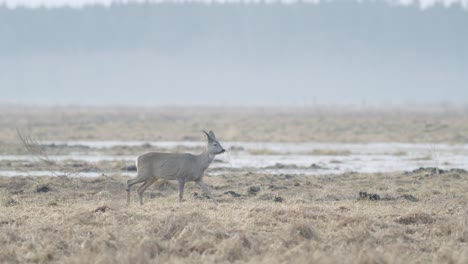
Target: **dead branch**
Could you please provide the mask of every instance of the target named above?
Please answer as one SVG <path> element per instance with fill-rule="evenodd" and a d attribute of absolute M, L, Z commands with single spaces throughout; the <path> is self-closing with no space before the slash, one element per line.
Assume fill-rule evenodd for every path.
<path fill-rule="evenodd" d="M 55 176 L 76 176 L 81 172 L 78 170 L 76 170 L 65 167 L 55 160 L 52 159 L 48 154 L 43 144 L 36 140 L 30 135 L 23 135 L 17 127 L 17 134 L 23 145 L 30 154 L 35 158 L 36 162 L 42 163 L 50 169 L 48 171 Z M 56 174 L 58 170 L 61 174 Z"/>

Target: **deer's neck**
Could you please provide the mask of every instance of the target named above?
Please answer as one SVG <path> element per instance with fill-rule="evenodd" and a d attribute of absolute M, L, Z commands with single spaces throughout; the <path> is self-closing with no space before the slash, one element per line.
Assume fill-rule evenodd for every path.
<path fill-rule="evenodd" d="M 212 162 L 215 156 L 215 155 L 208 153 L 208 151 L 205 151 L 199 155 L 199 165 L 201 170 L 204 171 L 205 171 Z"/>

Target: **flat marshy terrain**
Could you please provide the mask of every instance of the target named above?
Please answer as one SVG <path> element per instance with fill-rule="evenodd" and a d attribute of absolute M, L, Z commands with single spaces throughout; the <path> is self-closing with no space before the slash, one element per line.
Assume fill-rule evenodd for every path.
<path fill-rule="evenodd" d="M 29 133 L 42 140 L 116 140 L 133 141 L 137 140 L 150 141 L 197 141 L 202 138 L 201 129 L 212 129 L 222 141 L 295 142 L 332 142 L 349 143 L 372 142 L 437 143 L 468 143 L 468 106 L 443 106 L 434 105 L 382 107 L 364 106 L 330 106 L 284 107 L 277 106 L 265 107 L 137 107 L 57 106 L 44 107 L 30 106 L 0 105 L 0 143 L 6 148 L 18 141 L 15 128 L 20 128 L 24 133 Z"/>
<path fill-rule="evenodd" d="M 468 173 L 462 170 L 439 171 L 435 169 L 422 169 L 404 173 L 349 173 L 338 175 L 271 175 L 248 173 L 228 173 L 204 178 L 221 204 L 216 206 L 192 183 L 187 183 L 184 203 L 178 203 L 176 182 L 160 181 L 146 191 L 143 206 L 138 206 L 136 191 L 132 187 L 132 202 L 129 207 L 125 205 L 124 183 L 129 177 L 117 176 L 106 176 L 94 178 L 68 177 L 0 177 L 0 222 L 0 262 L 13 263 L 36 262 L 73 263 L 204 263 L 208 262 L 317 263 L 466 263 L 468 259 Z"/>
<path fill-rule="evenodd" d="M 468 108 L 444 106 L 379 108 L 375 107 L 232 108 L 160 107 L 62 107 L 0 106 L 0 263 L 223 263 L 230 262 L 269 263 L 468 263 L 468 117 Z M 200 153 L 206 144 L 201 129 L 212 129 L 228 151 L 214 160 L 203 178 L 221 204 L 215 205 L 192 183 L 187 183 L 183 203 L 178 203 L 177 182 L 158 181 L 144 193 L 144 206 L 138 206 L 136 186 L 132 187 L 132 202 L 130 206 L 125 205 L 125 182 L 136 175 L 134 161 L 138 155 L 151 151 Z M 42 155 L 31 154 L 19 138 L 16 128 L 34 139 Z"/>

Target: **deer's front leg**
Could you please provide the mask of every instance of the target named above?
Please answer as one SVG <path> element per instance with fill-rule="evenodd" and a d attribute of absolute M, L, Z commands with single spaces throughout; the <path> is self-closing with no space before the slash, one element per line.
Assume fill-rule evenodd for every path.
<path fill-rule="evenodd" d="M 185 181 L 184 179 L 180 179 L 179 182 L 179 201 L 181 204 L 183 197 L 184 191 Z"/>
<path fill-rule="evenodd" d="M 196 182 L 196 183 L 202 190 L 208 194 L 211 200 L 216 204 L 218 204 L 218 203 L 211 193 L 206 184 L 201 180 L 199 181 Z"/>

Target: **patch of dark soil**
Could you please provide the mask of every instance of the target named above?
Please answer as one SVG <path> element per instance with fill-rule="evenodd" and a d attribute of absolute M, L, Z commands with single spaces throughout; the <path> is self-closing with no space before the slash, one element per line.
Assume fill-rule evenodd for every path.
<path fill-rule="evenodd" d="M 143 148 L 152 148 L 153 146 L 149 143 L 145 143 L 140 146 Z"/>
<path fill-rule="evenodd" d="M 257 195 L 257 194 L 260 190 L 261 188 L 258 186 L 250 186 L 249 188 L 248 186 L 247 193 L 250 195 Z"/>
<path fill-rule="evenodd" d="M 87 164 L 85 163 L 71 163 L 70 166 L 74 168 L 81 168 L 87 166 Z"/>
<path fill-rule="evenodd" d="M 325 169 L 325 168 L 314 163 L 315 164 L 312 164 L 308 167 L 311 169 L 319 170 L 320 169 Z"/>
<path fill-rule="evenodd" d="M 462 178 L 462 175 L 467 175 L 468 173 L 466 170 L 462 169 L 458 169 L 456 168 L 448 170 L 444 170 L 439 168 L 433 167 L 422 167 L 412 171 L 408 171 L 404 173 L 404 175 L 411 176 L 415 175 L 425 177 L 446 175 L 453 178 L 458 179 Z"/>
<path fill-rule="evenodd" d="M 403 199 L 413 202 L 417 202 L 420 200 L 414 196 L 410 194 L 405 194 L 401 196 L 401 199 Z"/>
<path fill-rule="evenodd" d="M 112 210 L 115 210 L 105 205 L 104 206 L 100 206 L 93 210 L 93 213 L 104 212 Z"/>
<path fill-rule="evenodd" d="M 364 191 L 360 191 L 359 194 L 358 200 L 365 200 L 376 201 L 381 200 L 381 199 L 380 195 L 371 193 L 368 193 Z"/>
<path fill-rule="evenodd" d="M 276 164 L 272 166 L 268 166 L 264 168 L 266 169 L 297 169 L 298 167 L 297 165 L 293 164 L 288 164 L 276 163 Z"/>
<path fill-rule="evenodd" d="M 36 192 L 48 192 L 52 190 L 48 185 L 40 185 L 36 187 Z"/>
<path fill-rule="evenodd" d="M 205 193 L 204 192 L 200 194 L 196 192 L 193 192 L 191 196 L 193 198 L 191 199 L 198 200 L 203 200 L 210 199 L 209 195 Z"/>
<path fill-rule="evenodd" d="M 277 196 L 271 193 L 264 193 L 258 197 L 258 200 L 265 201 L 271 201 L 280 203 L 285 201 L 283 197 Z"/>
<path fill-rule="evenodd" d="M 265 193 L 261 195 L 258 198 L 258 200 L 266 201 L 269 200 L 273 200 L 275 196 L 273 194 L 269 193 Z"/>
<path fill-rule="evenodd" d="M 287 190 L 288 188 L 289 187 L 283 186 L 277 186 L 273 184 L 271 184 L 268 188 L 268 189 L 273 190 Z"/>
<path fill-rule="evenodd" d="M 229 195 L 233 196 L 231 197 L 237 197 L 235 198 L 241 197 L 241 194 L 238 193 L 233 191 L 228 191 L 224 192 L 224 194 Z"/>
<path fill-rule="evenodd" d="M 463 169 L 453 168 L 455 169 L 450 169 L 449 172 L 450 173 L 464 174 L 468 174 L 468 171 L 467 171 Z"/>
<path fill-rule="evenodd" d="M 432 176 L 441 175 L 445 173 L 446 173 L 446 171 L 438 168 L 432 167 L 423 167 L 419 168 L 409 172 L 406 172 L 403 174 L 408 175 L 419 175 Z"/>
<path fill-rule="evenodd" d="M 281 196 L 276 196 L 273 201 L 275 202 L 279 202 L 280 203 L 284 201 L 284 198 L 280 197 Z"/>
<path fill-rule="evenodd" d="M 430 224 L 434 222 L 435 222 L 434 218 L 429 215 L 425 213 L 415 213 L 405 216 L 403 216 L 397 219 L 396 222 L 402 224 L 406 225 L 415 224 Z"/>
<path fill-rule="evenodd" d="M 400 199 L 408 200 L 409 201 L 414 202 L 418 202 L 419 200 L 414 196 L 410 194 L 405 194 L 398 197 L 396 196 L 391 196 L 387 195 L 383 196 L 375 193 L 369 193 L 364 191 L 360 191 L 359 194 L 358 200 L 362 200 L 379 201 L 394 201 Z"/>
<path fill-rule="evenodd" d="M 11 219 L 7 220 L 0 220 L 0 226 L 4 225 L 8 225 L 16 223 L 15 222 L 15 220 Z"/>
<path fill-rule="evenodd" d="M 128 165 L 130 166 L 125 166 L 120 169 L 123 171 L 137 171 L 137 169 L 136 165 Z"/>

